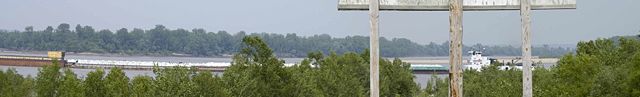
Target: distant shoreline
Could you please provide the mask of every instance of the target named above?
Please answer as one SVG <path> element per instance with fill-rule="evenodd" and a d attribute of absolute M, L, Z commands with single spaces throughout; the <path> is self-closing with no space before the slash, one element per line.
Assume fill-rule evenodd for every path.
<path fill-rule="evenodd" d="M 232 57 L 208 57 L 186 56 L 154 56 L 132 55 L 110 54 L 88 53 L 68 53 L 66 56 L 67 59 L 74 59 L 97 60 L 109 60 L 132 61 L 143 61 L 166 62 L 191 62 L 195 63 L 212 62 L 232 62 Z M 397 57 L 404 62 L 415 64 L 435 64 L 444 65 L 448 64 L 448 56 L 436 56 L 432 57 Z M 6 55 L 29 56 L 38 56 L 45 57 L 47 56 L 45 51 L 6 51 L 2 50 L 4 51 L 0 51 L 0 55 Z M 547 64 L 554 64 L 560 59 L 556 58 L 547 58 L 534 56 L 533 59 L 534 62 L 539 62 Z M 298 63 L 302 61 L 305 57 L 278 57 L 288 63 Z M 501 61 L 505 62 L 511 60 L 516 59 L 521 56 L 486 56 L 490 58 L 495 58 Z M 385 59 L 390 60 L 394 60 L 396 57 L 384 57 Z M 467 56 L 462 57 L 464 63 L 467 57 Z"/>

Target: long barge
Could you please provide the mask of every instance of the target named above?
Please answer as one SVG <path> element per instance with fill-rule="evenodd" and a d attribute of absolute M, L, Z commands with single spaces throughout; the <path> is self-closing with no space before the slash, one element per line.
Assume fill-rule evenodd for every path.
<path fill-rule="evenodd" d="M 65 52 L 50 51 L 47 56 L 32 56 L 10 55 L 0 55 L 0 65 L 7 66 L 19 66 L 36 67 L 40 67 L 53 64 L 54 61 L 57 61 L 59 66 L 64 67 L 89 69 L 102 68 L 106 69 L 119 67 L 118 68 L 133 70 L 152 70 L 154 66 L 163 67 L 171 67 L 178 66 L 191 67 L 195 67 L 199 70 L 222 72 L 227 68 L 231 66 L 231 62 L 214 62 L 194 63 L 172 62 L 166 62 L 144 61 L 134 61 L 112 60 L 97 60 L 75 59 L 65 59 Z M 414 73 L 425 74 L 444 74 L 448 73 L 448 68 L 441 66 L 443 65 L 419 64 L 412 64 L 411 68 Z M 296 65 L 293 63 L 285 63 L 284 65 L 288 67 Z"/>
<path fill-rule="evenodd" d="M 41 67 L 47 65 L 53 65 L 54 61 L 58 61 L 56 62 L 59 63 L 54 65 L 65 66 L 66 63 L 67 65 L 67 61 L 64 58 L 64 52 L 49 52 L 48 55 L 50 56 L 46 57 L 36 56 L 29 56 L 9 55 L 0 55 L 0 65 L 9 66 L 17 66 L 36 67 Z"/>

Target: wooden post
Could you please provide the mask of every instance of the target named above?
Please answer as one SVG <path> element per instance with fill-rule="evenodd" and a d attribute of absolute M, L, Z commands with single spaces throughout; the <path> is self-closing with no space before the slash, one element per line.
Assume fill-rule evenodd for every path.
<path fill-rule="evenodd" d="M 463 10 L 474 11 L 510 10 L 520 10 L 522 19 L 522 52 L 523 72 L 523 97 L 532 97 L 531 51 L 530 36 L 530 10 L 537 10 L 571 9 L 576 9 L 576 0 L 537 0 L 531 4 L 531 0 L 470 0 L 467 4 L 463 5 L 463 0 L 388 0 L 381 2 L 378 0 L 354 0 L 338 0 L 338 10 L 365 10 L 369 9 L 371 27 L 370 48 L 370 77 L 371 97 L 379 97 L 379 73 L 378 64 L 379 60 L 378 35 L 378 14 L 379 10 L 394 11 L 450 11 L 450 38 L 449 61 L 450 65 L 449 78 L 450 79 L 449 96 L 454 97 L 458 97 L 463 96 L 462 51 L 462 18 Z"/>
<path fill-rule="evenodd" d="M 378 41 L 379 41 L 378 29 L 379 7 L 379 0 L 370 0 L 369 8 L 370 24 L 370 76 L 370 97 L 379 97 L 379 45 Z"/>
<path fill-rule="evenodd" d="M 449 0 L 450 22 L 450 42 L 449 57 L 450 69 L 449 73 L 450 84 L 449 91 L 450 97 L 461 97 L 463 96 L 462 79 L 462 69 L 461 71 L 462 63 L 462 26 L 463 4 L 463 0 Z"/>
<path fill-rule="evenodd" d="M 532 64 L 531 59 L 531 51 L 530 36 L 531 32 L 530 25 L 531 22 L 530 17 L 530 12 L 531 8 L 530 4 L 530 0 L 520 0 L 521 9 L 520 13 L 521 17 L 522 29 L 522 53 L 523 73 L 523 97 L 532 97 L 532 75 L 531 66 Z"/>

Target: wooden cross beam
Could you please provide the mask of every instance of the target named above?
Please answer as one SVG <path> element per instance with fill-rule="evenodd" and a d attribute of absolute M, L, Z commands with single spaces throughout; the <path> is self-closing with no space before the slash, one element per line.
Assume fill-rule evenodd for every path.
<path fill-rule="evenodd" d="M 449 11 L 449 0 L 379 0 L 379 10 L 386 11 Z M 464 11 L 480 11 L 503 10 L 520 10 L 520 4 L 519 0 L 462 0 L 463 4 Z M 544 10 L 567 9 L 576 9 L 576 0 L 531 0 L 530 6 L 532 10 Z M 369 0 L 339 0 L 338 5 L 338 10 L 369 10 Z"/>
<path fill-rule="evenodd" d="M 576 0 L 339 0 L 338 6 L 338 10 L 369 10 L 371 32 L 370 41 L 370 89 L 371 97 L 379 97 L 379 68 L 378 26 L 379 10 L 388 11 L 450 11 L 450 46 L 449 54 L 450 71 L 449 76 L 450 82 L 449 97 L 459 97 L 463 96 L 462 83 L 463 83 L 462 70 L 462 17 L 463 11 L 481 11 L 504 10 L 520 10 L 522 26 L 522 52 L 523 72 L 523 97 L 533 97 L 532 90 L 531 60 L 530 25 L 530 10 L 543 10 L 566 9 L 576 9 Z"/>

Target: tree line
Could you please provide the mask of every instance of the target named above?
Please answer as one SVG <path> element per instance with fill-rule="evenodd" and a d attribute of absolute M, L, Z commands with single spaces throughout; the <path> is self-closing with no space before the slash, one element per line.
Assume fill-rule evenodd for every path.
<path fill-rule="evenodd" d="M 86 78 L 79 78 L 70 68 L 62 68 L 57 65 L 48 65 L 41 68 L 35 78 L 28 76 L 24 77 L 17 73 L 15 69 L 0 70 L 0 96 L 5 97 L 367 97 L 368 93 L 368 57 L 368 52 L 358 53 L 349 52 L 341 55 L 332 52 L 326 56 L 320 52 L 311 52 L 308 57 L 299 64 L 291 67 L 284 67 L 284 61 L 277 58 L 265 42 L 256 36 L 243 38 L 243 45 L 241 51 L 234 56 L 232 64 L 222 75 L 215 75 L 208 71 L 197 71 L 197 68 L 177 67 L 160 68 L 156 66 L 153 70 L 155 76 L 137 76 L 130 78 L 126 76 L 122 69 L 114 68 L 107 71 L 100 69 L 89 72 Z M 392 61 L 381 60 L 381 95 L 388 97 L 393 96 L 409 97 L 415 95 L 419 88 L 413 80 L 413 76 L 408 64 L 397 59 Z"/>
<path fill-rule="evenodd" d="M 215 75 L 210 72 L 197 71 L 193 68 L 180 67 L 154 68 L 155 77 L 147 76 L 136 76 L 132 78 L 126 77 L 120 68 L 111 69 L 107 75 L 101 68 L 88 73 L 86 78 L 78 78 L 70 69 L 52 65 L 42 67 L 35 78 L 28 76 L 24 77 L 16 73 L 15 69 L 0 70 L 0 96 L 5 97 L 284 97 L 366 97 L 368 93 L 368 52 L 356 53 L 349 52 L 341 55 L 334 53 L 325 55 L 321 52 L 309 52 L 308 57 L 299 64 L 291 67 L 284 67 L 283 60 L 277 59 L 273 52 L 266 43 L 257 36 L 243 38 L 243 48 L 234 56 L 232 64 L 222 75 Z M 616 41 L 608 39 L 600 39 L 578 43 L 576 52 L 565 54 L 554 68 L 546 68 L 537 67 L 533 71 L 534 97 L 635 97 L 640 96 L 640 55 L 640 41 L 622 38 Z M 414 78 L 408 64 L 397 60 L 390 61 L 382 59 L 381 63 L 381 96 L 386 97 L 446 97 L 448 93 L 448 78 L 439 78 L 434 75 L 427 83 L 427 88 L 419 89 L 413 81 Z M 481 72 L 474 70 L 464 70 L 464 96 L 481 97 L 509 97 L 522 95 L 522 71 L 517 69 L 500 70 L 496 67 L 502 63 L 497 63 L 488 67 L 484 67 Z"/>
<path fill-rule="evenodd" d="M 32 27 L 27 27 L 22 31 L 12 31 L 0 30 L 0 48 L 22 51 L 39 51 L 58 50 L 72 52 L 111 53 L 133 55 L 178 55 L 201 56 L 230 56 L 239 51 L 242 38 L 246 36 L 258 36 L 265 40 L 273 50 L 277 56 L 286 57 L 306 57 L 307 52 L 318 51 L 325 53 L 332 51 L 341 54 L 352 51 L 359 52 L 363 52 L 368 46 L 368 37 L 362 36 L 332 37 L 326 34 L 307 36 L 299 36 L 294 33 L 288 34 L 251 33 L 249 34 L 245 32 L 229 33 L 225 31 L 209 32 L 203 29 L 194 29 L 190 30 L 182 29 L 169 29 L 162 25 L 156 25 L 155 28 L 146 30 L 136 28 L 132 29 L 123 28 L 113 32 L 109 30 L 97 30 L 90 26 L 76 25 L 73 31 L 70 24 L 63 23 L 55 27 L 49 26 L 43 30 L 36 30 Z M 449 47 L 447 42 L 441 43 L 431 43 L 424 45 L 416 43 L 404 38 L 395 38 L 389 39 L 382 37 L 380 40 L 380 48 L 381 56 L 388 57 L 443 56 L 447 56 Z M 513 56 L 517 56 L 521 54 L 519 47 L 507 46 L 491 46 L 476 44 L 462 47 L 464 51 L 475 50 L 480 50 L 492 55 Z M 565 53 L 574 51 L 568 48 L 544 46 L 534 47 L 532 52 L 534 56 L 551 57 L 558 57 Z"/>
<path fill-rule="evenodd" d="M 630 37 L 616 37 L 609 39 L 600 39 L 582 42 L 578 43 L 576 52 L 564 55 L 558 62 L 556 66 L 548 69 L 538 67 L 533 70 L 533 94 L 537 97 L 636 97 L 640 96 L 640 42 L 635 35 Z M 464 96 L 473 97 L 513 97 L 522 95 L 522 71 L 517 69 L 507 70 L 499 70 L 495 67 L 500 63 L 485 68 L 480 72 L 473 70 L 464 71 L 464 81 L 463 85 L 464 91 Z M 435 78 L 429 81 L 426 89 L 422 90 L 420 96 L 433 97 L 446 97 L 448 89 L 448 79 Z"/>

